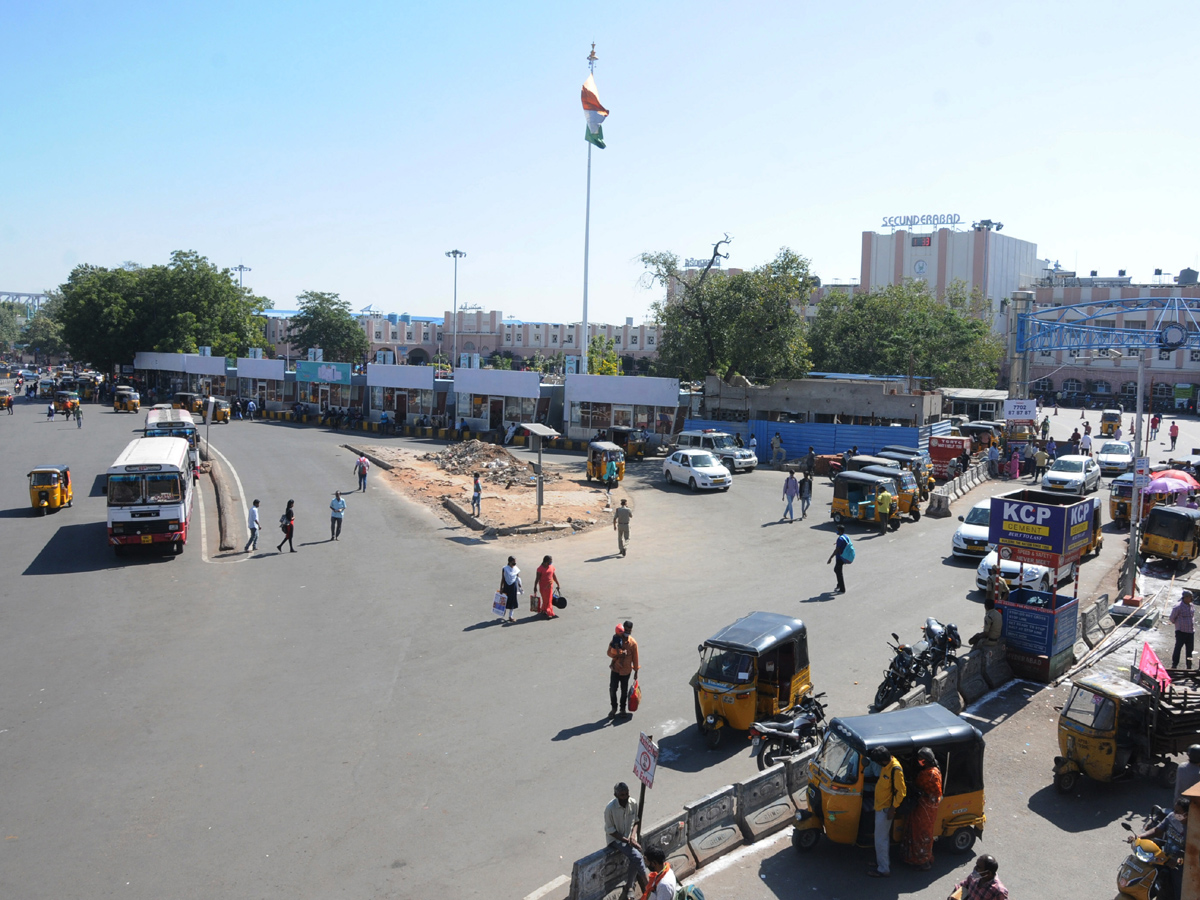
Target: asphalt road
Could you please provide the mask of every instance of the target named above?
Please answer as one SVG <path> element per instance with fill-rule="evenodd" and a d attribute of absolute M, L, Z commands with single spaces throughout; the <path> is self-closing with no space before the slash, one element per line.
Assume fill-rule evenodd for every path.
<path fill-rule="evenodd" d="M 798 615 L 808 624 L 814 681 L 835 714 L 864 712 L 886 665 L 889 632 L 911 639 L 929 614 L 975 632 L 982 614 L 970 564 L 946 560 L 955 519 L 921 520 L 885 537 L 855 532 L 858 560 L 846 570 L 848 594 L 833 596 L 828 486 L 820 482 L 808 522 L 779 523 L 781 475 L 763 471 L 739 477 L 728 494 L 697 495 L 664 486 L 655 462 L 631 465 L 624 489 L 635 508 L 631 554 L 620 559 L 611 527 L 556 540 L 484 541 L 402 499 L 373 472 L 367 494 L 350 494 L 342 540 L 330 543 L 326 508 L 333 490 L 355 488 L 347 435 L 270 423 L 214 425 L 212 445 L 228 459 L 248 499 L 261 498 L 265 526 L 257 555 L 218 552 L 212 491 L 201 494 L 207 543 L 196 532 L 181 557 L 116 559 L 105 543 L 101 473 L 132 436 L 142 418 L 89 406 L 84 427 L 44 421 L 43 405 L 18 402 L 15 416 L 0 416 L 8 476 L 0 481 L 0 533 L 11 575 L 0 588 L 0 738 L 5 840 L 0 895 L 30 897 L 323 897 L 524 896 L 602 844 L 601 812 L 615 781 L 629 780 L 639 730 L 655 735 L 663 750 L 658 779 L 646 803 L 648 824 L 755 769 L 745 741 L 728 739 L 715 751 L 705 750 L 692 721 L 691 677 L 698 643 L 737 617 L 757 608 Z M 490 599 L 509 552 L 530 576 L 544 553 L 553 553 L 570 606 L 558 620 L 502 626 L 490 615 Z M 606 646 L 615 622 L 631 617 L 642 654 L 644 706 L 630 723 L 608 723 Z M 70 463 L 78 487 L 75 506 L 43 518 L 30 514 L 24 472 L 44 461 Z M 278 516 L 289 497 L 297 503 L 297 554 L 276 554 Z M 1101 577 L 1105 556 L 1083 568 L 1083 591 Z"/>

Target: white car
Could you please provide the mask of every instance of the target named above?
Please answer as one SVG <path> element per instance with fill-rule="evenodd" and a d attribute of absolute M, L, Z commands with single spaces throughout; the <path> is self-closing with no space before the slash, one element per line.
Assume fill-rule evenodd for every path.
<path fill-rule="evenodd" d="M 1042 482 L 1043 490 L 1084 495 L 1098 489 L 1101 475 L 1099 467 L 1090 455 L 1069 455 L 1057 458 L 1044 476 Z"/>
<path fill-rule="evenodd" d="M 952 539 L 952 555 L 962 557 L 972 557 L 976 558 L 986 556 L 994 547 L 989 541 L 990 511 L 991 499 L 986 499 L 977 504 L 964 516 L 959 517 L 961 524 L 955 532 Z"/>
<path fill-rule="evenodd" d="M 1007 559 L 1001 565 L 1001 575 L 1012 588 L 1020 587 L 1049 592 L 1054 585 L 1070 581 L 1075 575 L 1076 564 L 1067 564 L 1054 571 L 1045 566 L 1026 563 L 1023 570 L 1023 580 L 1021 576 L 1021 564 Z M 976 585 L 979 590 L 986 592 L 991 569 L 997 564 L 998 554 L 993 549 L 981 562 L 977 569 Z"/>
<path fill-rule="evenodd" d="M 1121 441 L 1107 441 L 1101 446 L 1097 456 L 1097 461 L 1102 475 L 1114 477 L 1133 470 L 1134 458 L 1133 451 L 1129 443 Z"/>
<path fill-rule="evenodd" d="M 710 452 L 699 450 L 678 450 L 664 460 L 663 469 L 664 477 L 668 484 L 686 484 L 691 490 L 710 489 L 728 490 L 732 482 L 732 475 Z"/>

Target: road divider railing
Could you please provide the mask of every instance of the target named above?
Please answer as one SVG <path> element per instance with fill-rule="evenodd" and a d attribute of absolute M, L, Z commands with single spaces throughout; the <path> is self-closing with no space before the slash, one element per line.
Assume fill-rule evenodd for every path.
<path fill-rule="evenodd" d="M 933 491 L 930 496 L 930 501 L 925 514 L 935 518 L 942 518 L 951 516 L 951 504 L 983 482 L 990 479 L 987 462 L 983 461 L 970 467 L 965 473 L 947 481 Z"/>
<path fill-rule="evenodd" d="M 792 824 L 797 804 L 804 805 L 809 765 L 817 753 L 814 748 L 737 784 L 727 786 L 684 806 L 684 810 L 642 831 L 642 851 L 654 847 L 662 849 L 677 877 L 683 879 L 742 845 L 755 842 Z M 576 861 L 573 865 L 568 900 L 601 900 L 621 888 L 629 876 L 629 863 L 616 849 L 604 848 Z"/>

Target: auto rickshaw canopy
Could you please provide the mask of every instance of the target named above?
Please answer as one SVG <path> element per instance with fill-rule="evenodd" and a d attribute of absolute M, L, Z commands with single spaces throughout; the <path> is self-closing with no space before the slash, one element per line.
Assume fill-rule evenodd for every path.
<path fill-rule="evenodd" d="M 1122 411 L 1117 409 L 1106 409 L 1102 411 L 1101 421 L 1119 422 L 1122 415 Z"/>
<path fill-rule="evenodd" d="M 890 477 L 884 477 L 859 471 L 839 472 L 835 477 L 834 482 L 835 495 L 837 494 L 838 486 L 843 485 L 843 491 L 847 485 L 860 485 L 865 487 L 876 486 L 890 482 Z"/>
<path fill-rule="evenodd" d="M 1175 541 L 1191 541 L 1200 525 L 1200 509 L 1192 509 L 1184 507 L 1164 506 L 1156 506 L 1151 509 L 1144 526 L 1144 533 Z"/>
<path fill-rule="evenodd" d="M 882 455 L 887 452 L 902 454 L 908 456 L 915 456 L 924 457 L 925 454 L 921 451 L 919 447 L 915 447 L 903 445 L 887 445 L 879 449 L 879 454 Z"/>
<path fill-rule="evenodd" d="M 53 475 L 58 477 L 60 481 L 65 483 L 69 478 L 69 466 L 65 465 L 46 465 L 35 467 L 27 474 L 33 484 L 50 484 L 54 482 L 39 482 L 34 479 L 34 475 Z"/>
<path fill-rule="evenodd" d="M 1133 493 L 1134 479 L 1134 473 L 1128 472 L 1114 478 L 1110 483 L 1110 491 L 1113 496 L 1118 496 L 1127 498 L 1131 498 Z"/>
<path fill-rule="evenodd" d="M 894 711 L 854 717 L 832 718 L 828 727 L 861 754 L 868 755 L 876 747 L 885 747 L 894 755 L 912 756 L 921 747 L 928 746 L 936 751 L 950 744 L 977 745 L 981 755 L 985 742 L 979 730 L 938 703 Z"/>
<path fill-rule="evenodd" d="M 1073 679 L 1073 685 L 1119 701 L 1149 696 L 1149 692 L 1131 680 L 1117 677 L 1111 674 L 1103 673 L 1095 673 Z"/>
<path fill-rule="evenodd" d="M 895 460 L 879 456 L 862 454 L 851 457 L 848 461 L 848 471 L 859 471 L 871 466 L 895 467 Z"/>
<path fill-rule="evenodd" d="M 863 473 L 893 480 L 898 489 L 912 491 L 916 490 L 916 482 L 914 474 L 910 471 L 897 468 L 893 466 L 889 467 L 873 465 L 862 470 Z"/>
<path fill-rule="evenodd" d="M 588 451 L 590 455 L 597 452 L 611 453 L 615 453 L 623 456 L 624 451 L 617 444 L 607 441 L 594 441 L 589 443 Z"/>
<path fill-rule="evenodd" d="M 754 611 L 723 628 L 707 640 L 704 646 L 736 651 L 754 656 L 759 656 L 788 641 L 807 641 L 807 629 L 802 621 L 783 614 Z"/>

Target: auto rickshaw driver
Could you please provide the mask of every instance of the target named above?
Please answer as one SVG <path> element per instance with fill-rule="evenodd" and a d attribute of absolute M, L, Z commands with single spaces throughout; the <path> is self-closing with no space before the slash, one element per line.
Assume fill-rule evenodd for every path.
<path fill-rule="evenodd" d="M 31 507 L 44 515 L 49 511 L 72 505 L 73 491 L 69 467 L 65 465 L 38 466 L 28 473 Z"/>

